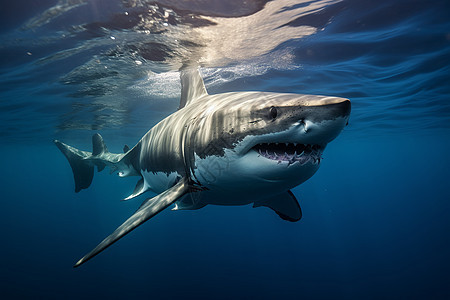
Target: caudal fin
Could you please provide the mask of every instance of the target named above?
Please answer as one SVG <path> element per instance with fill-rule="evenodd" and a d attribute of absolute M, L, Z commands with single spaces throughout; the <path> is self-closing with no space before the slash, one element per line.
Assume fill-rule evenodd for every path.
<path fill-rule="evenodd" d="M 108 152 L 107 148 L 100 134 L 93 134 L 92 140 L 93 146 L 93 152 L 83 151 L 75 148 L 63 143 L 58 140 L 53 140 L 56 145 L 66 157 L 72 169 L 75 183 L 75 192 L 79 192 L 80 190 L 88 188 L 91 184 L 93 179 L 94 173 L 94 165 L 97 165 L 99 171 L 103 170 L 105 166 L 105 163 L 101 161 L 101 159 L 94 162 L 92 160 L 88 160 L 88 158 L 97 157 Z"/>
<path fill-rule="evenodd" d="M 140 176 L 139 167 L 139 154 L 140 148 L 137 146 L 130 150 L 128 146 L 124 147 L 125 153 L 116 154 L 109 152 L 100 134 L 97 133 L 92 136 L 93 152 L 84 151 L 74 148 L 57 140 L 53 140 L 56 145 L 66 157 L 72 169 L 75 182 L 75 193 L 87 188 L 91 185 L 94 173 L 94 167 L 97 166 L 99 172 L 108 166 L 112 172 L 118 171 L 118 175 L 122 177 L 127 176 Z"/>
<path fill-rule="evenodd" d="M 79 192 L 80 190 L 85 189 L 89 187 L 92 181 L 94 174 L 94 166 L 90 165 L 87 161 L 83 160 L 91 155 L 91 153 L 84 151 L 82 151 L 56 140 L 53 141 L 56 145 L 66 157 L 72 169 L 75 182 L 75 192 Z"/>

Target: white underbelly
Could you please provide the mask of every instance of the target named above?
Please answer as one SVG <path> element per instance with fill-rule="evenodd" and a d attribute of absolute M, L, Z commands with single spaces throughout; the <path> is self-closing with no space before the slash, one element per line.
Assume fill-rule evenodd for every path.
<path fill-rule="evenodd" d="M 243 156 L 238 156 L 226 148 L 224 156 L 209 156 L 203 159 L 196 156 L 194 173 L 196 178 L 200 184 L 208 189 L 208 196 L 205 196 L 205 200 L 208 204 L 231 205 L 245 205 L 261 199 L 282 193 L 302 183 L 312 176 L 318 170 L 318 165 L 310 164 L 302 165 L 298 162 L 291 164 L 287 162 L 279 162 L 261 157 L 254 151 L 250 152 Z"/>
<path fill-rule="evenodd" d="M 162 172 L 155 172 L 141 171 L 142 176 L 143 176 L 146 187 L 156 193 L 161 193 L 175 185 L 176 181 L 179 176 L 177 172 L 166 173 Z"/>

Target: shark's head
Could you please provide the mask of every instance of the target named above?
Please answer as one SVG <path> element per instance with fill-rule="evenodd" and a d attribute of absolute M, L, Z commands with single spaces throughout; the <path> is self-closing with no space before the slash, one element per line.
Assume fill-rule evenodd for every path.
<path fill-rule="evenodd" d="M 207 124 L 209 128 L 208 140 L 202 135 L 202 151 L 196 151 L 196 163 L 200 180 L 205 185 L 218 183 L 221 187 L 236 187 L 236 177 L 240 184 L 264 193 L 265 188 L 285 190 L 294 187 L 308 179 L 316 172 L 320 165 L 323 151 L 328 143 L 338 136 L 348 122 L 351 108 L 350 100 L 344 98 L 308 95 L 265 93 L 230 93 L 229 99 L 223 99 L 221 106 L 217 104 L 212 112 L 205 112 L 202 119 L 207 119 L 202 123 Z M 207 174 L 215 174 L 213 179 Z"/>

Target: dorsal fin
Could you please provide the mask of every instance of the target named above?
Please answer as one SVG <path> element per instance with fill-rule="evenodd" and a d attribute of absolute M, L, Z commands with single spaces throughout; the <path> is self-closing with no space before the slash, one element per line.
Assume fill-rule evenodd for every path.
<path fill-rule="evenodd" d="M 188 105 L 197 99 L 203 96 L 208 94 L 204 85 L 203 80 L 197 68 L 189 67 L 188 68 L 182 69 L 180 75 L 182 89 L 181 92 L 181 96 L 179 109 L 180 109 Z"/>

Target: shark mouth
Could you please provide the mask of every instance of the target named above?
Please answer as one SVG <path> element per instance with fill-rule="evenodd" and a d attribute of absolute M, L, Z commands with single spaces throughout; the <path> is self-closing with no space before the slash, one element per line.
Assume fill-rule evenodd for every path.
<path fill-rule="evenodd" d="M 255 151 L 261 156 L 268 159 L 280 162 L 288 162 L 288 165 L 298 162 L 302 165 L 307 164 L 305 163 L 319 164 L 322 158 L 321 155 L 322 155 L 323 147 L 319 145 L 315 145 L 295 143 L 261 143 L 263 144 L 258 144 L 252 148 Z"/>

